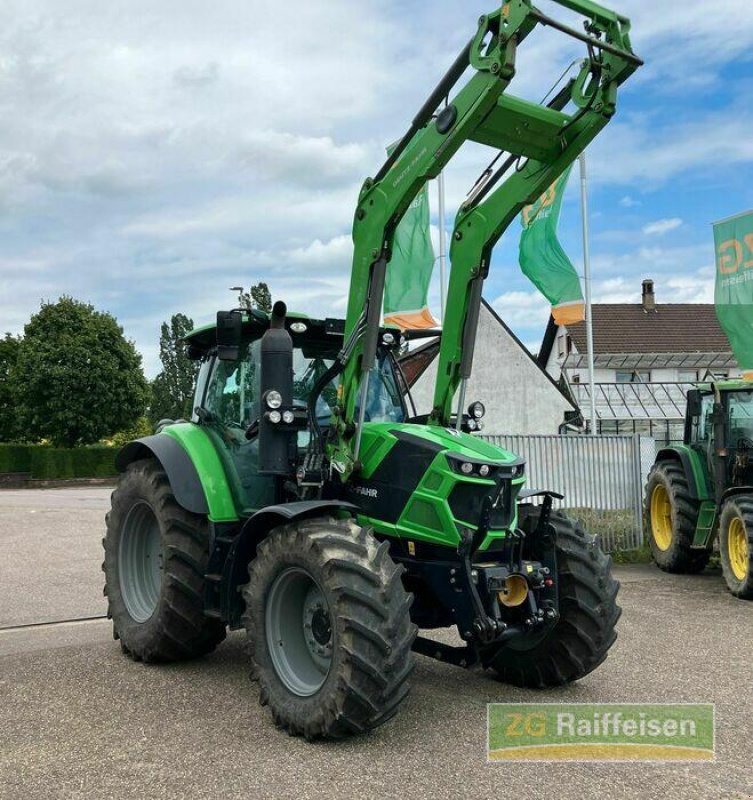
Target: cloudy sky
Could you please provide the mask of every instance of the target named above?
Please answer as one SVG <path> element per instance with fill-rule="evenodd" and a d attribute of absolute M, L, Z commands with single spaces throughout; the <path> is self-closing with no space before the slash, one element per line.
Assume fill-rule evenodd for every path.
<path fill-rule="evenodd" d="M 19 332 L 41 301 L 67 293 L 113 313 L 143 354 L 148 375 L 158 371 L 157 342 L 160 322 L 180 310 L 201 324 L 232 300 L 228 287 L 267 279 L 274 295 L 297 309 L 324 315 L 343 315 L 349 275 L 351 217 L 361 180 L 378 169 L 385 144 L 397 138 L 475 27 L 476 16 L 494 6 L 490 0 L 373 0 L 293 0 L 284 4 L 267 0 L 110 0 L 4 0 L 0 10 L 0 331 Z M 753 206 L 753 114 L 748 99 L 753 88 L 753 2 L 740 0 L 612 0 L 633 22 L 633 44 L 648 64 L 622 92 L 619 114 L 589 152 L 594 289 L 596 301 L 638 301 L 642 278 L 654 277 L 660 302 L 710 302 L 714 277 L 710 222 Z M 526 343 L 537 348 L 548 313 L 547 304 L 521 275 L 516 261 L 519 227 L 516 222 L 497 248 L 485 294 Z M 546 31 L 521 51 L 515 92 L 538 100 L 581 49 Z M 461 155 L 447 171 L 448 203 L 452 212 L 490 157 L 480 148 Z M 561 238 L 576 264 L 581 258 L 577 181 L 573 180 L 563 211 Z M 436 281 L 431 300 L 438 307 Z"/>

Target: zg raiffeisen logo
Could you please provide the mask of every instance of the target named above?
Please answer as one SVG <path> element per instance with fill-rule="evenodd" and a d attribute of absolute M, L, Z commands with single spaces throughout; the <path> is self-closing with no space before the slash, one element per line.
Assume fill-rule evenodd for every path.
<path fill-rule="evenodd" d="M 714 705 L 706 704 L 488 704 L 488 760 L 494 761 L 680 761 L 714 760 Z"/>

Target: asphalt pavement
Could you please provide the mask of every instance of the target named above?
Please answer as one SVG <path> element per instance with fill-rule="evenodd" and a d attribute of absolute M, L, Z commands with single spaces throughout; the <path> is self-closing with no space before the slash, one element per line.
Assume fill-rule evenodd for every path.
<path fill-rule="evenodd" d="M 623 610 L 618 641 L 603 667 L 573 686 L 541 693 L 504 686 L 481 671 L 468 672 L 418 656 L 409 699 L 393 721 L 369 735 L 337 743 L 307 743 L 276 730 L 249 677 L 243 634 L 235 632 L 211 655 L 195 662 L 159 667 L 134 663 L 123 656 L 106 619 L 22 627 L 17 626 L 102 615 L 101 541 L 110 489 L 0 491 L 0 629 L 0 713 L 0 798 L 454 798 L 726 798 L 753 798 L 753 605 L 731 598 L 718 571 L 693 577 L 667 576 L 648 566 L 618 568 Z M 487 702 L 715 702 L 718 750 L 715 762 L 662 764 L 488 764 L 485 749 Z"/>

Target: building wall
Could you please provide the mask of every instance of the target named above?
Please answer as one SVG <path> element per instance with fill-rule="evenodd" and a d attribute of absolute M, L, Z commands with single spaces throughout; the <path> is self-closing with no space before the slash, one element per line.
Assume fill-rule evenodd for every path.
<path fill-rule="evenodd" d="M 556 434 L 563 421 L 565 411 L 574 410 L 571 405 L 529 356 L 486 307 L 482 305 L 472 374 L 466 395 L 466 408 L 471 401 L 480 400 L 486 405 L 486 412 L 484 434 Z M 431 411 L 438 358 L 434 360 L 417 381 L 411 392 L 419 414 Z"/>

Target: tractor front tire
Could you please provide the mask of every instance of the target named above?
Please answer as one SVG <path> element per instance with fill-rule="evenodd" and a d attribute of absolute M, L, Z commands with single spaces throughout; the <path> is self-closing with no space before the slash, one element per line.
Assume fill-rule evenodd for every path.
<path fill-rule="evenodd" d="M 247 606 L 243 616 L 255 673 L 260 685 L 260 704 L 269 706 L 277 727 L 307 739 L 343 737 L 368 731 L 392 718 L 409 692 L 408 680 L 413 668 L 412 645 L 417 629 L 410 619 L 411 595 L 404 590 L 401 579 L 404 568 L 391 561 L 388 542 L 379 543 L 369 531 L 350 521 L 324 517 L 287 524 L 272 531 L 260 544 L 249 568 L 249 582 L 241 589 Z"/>
<path fill-rule="evenodd" d="M 538 689 L 567 684 L 583 677 L 598 667 L 605 659 L 617 636 L 615 627 L 622 611 L 616 602 L 619 584 L 611 575 L 611 558 L 602 551 L 595 537 L 587 535 L 579 524 L 560 512 L 551 512 L 550 521 L 556 532 L 557 584 L 560 617 L 544 636 L 535 634 L 485 649 L 481 656 L 483 665 L 494 670 L 500 680 L 517 686 Z M 522 527 L 530 535 L 537 527 L 540 510 L 533 508 L 523 521 Z M 527 557 L 537 556 L 530 552 Z"/>
<path fill-rule="evenodd" d="M 204 577 L 209 556 L 206 518 L 186 511 L 177 503 L 166 474 L 159 463 L 151 458 L 131 463 L 121 476 L 111 498 L 111 511 L 106 515 L 105 558 L 102 567 L 105 573 L 105 594 L 108 600 L 108 616 L 112 618 L 115 638 L 120 639 L 123 652 L 135 660 L 147 662 L 170 662 L 201 656 L 213 650 L 225 637 L 224 623 L 204 616 Z"/>
<path fill-rule="evenodd" d="M 749 495 L 739 495 L 731 498 L 724 504 L 720 519 L 720 556 L 724 578 L 731 593 L 738 598 L 749 600 L 753 599 L 753 497 Z"/>
<path fill-rule="evenodd" d="M 653 560 L 660 569 L 669 573 L 696 574 L 704 569 L 710 557 L 710 550 L 692 548 L 699 513 L 698 504 L 691 498 L 687 479 L 681 465 L 675 461 L 662 460 L 656 463 L 652 468 L 647 481 L 644 505 L 645 534 L 649 544 Z"/>

